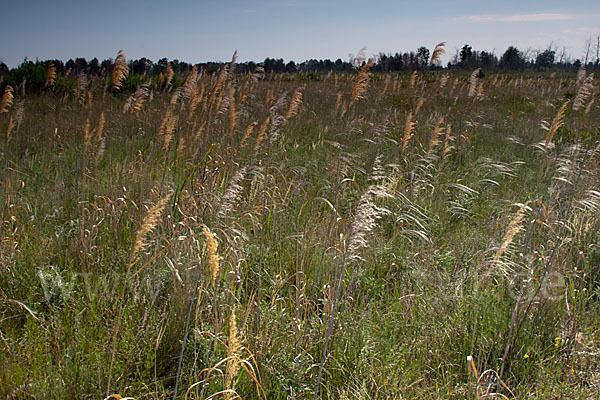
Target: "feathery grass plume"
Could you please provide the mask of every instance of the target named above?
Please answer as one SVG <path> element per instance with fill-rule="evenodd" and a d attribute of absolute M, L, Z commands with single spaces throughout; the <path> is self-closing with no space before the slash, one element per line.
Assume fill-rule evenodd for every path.
<path fill-rule="evenodd" d="M 302 102 L 302 92 L 304 88 L 305 87 L 298 87 L 294 92 L 291 98 L 288 110 L 285 116 L 285 119 L 288 120 L 296 114 L 300 105 Z"/>
<path fill-rule="evenodd" d="M 373 66 L 373 60 L 369 59 L 367 63 L 366 63 L 360 68 L 359 72 L 352 85 L 351 94 L 349 103 L 348 107 L 352 106 L 353 103 L 362 98 L 364 98 L 364 95 L 368 86 L 369 76 L 368 70 Z"/>
<path fill-rule="evenodd" d="M 338 92 L 334 109 L 334 114 L 337 114 L 339 108 L 341 104 L 342 94 L 342 92 Z"/>
<path fill-rule="evenodd" d="M 435 47 L 432 53 L 429 65 L 433 65 L 440 57 L 446 53 L 446 52 L 443 47 L 445 46 L 446 42 L 439 42 Z"/>
<path fill-rule="evenodd" d="M 48 64 L 47 74 L 47 78 L 43 87 L 44 88 L 51 86 L 54 82 L 56 77 L 56 69 L 52 61 L 49 61 Z"/>
<path fill-rule="evenodd" d="M 128 74 L 128 68 L 123 50 L 119 50 L 119 51 L 115 60 L 112 75 L 111 77 L 112 87 L 117 90 L 121 88 L 122 82 Z"/>
<path fill-rule="evenodd" d="M 243 187 L 239 184 L 244 178 L 246 174 L 247 168 L 242 166 L 230 180 L 227 188 L 224 192 L 221 198 L 219 208 L 216 214 L 219 219 L 223 219 L 234 209 L 235 203 L 239 200 L 241 191 L 243 190 Z"/>
<path fill-rule="evenodd" d="M 403 133 L 402 144 L 402 151 L 404 152 L 411 138 L 415 123 L 413 121 L 413 116 L 411 112 L 410 111 L 408 115 L 407 116 Z"/>
<path fill-rule="evenodd" d="M 267 117 L 260 127 L 259 130 L 255 144 L 253 150 L 257 151 L 263 139 L 266 130 L 270 121 L 270 117 Z"/>
<path fill-rule="evenodd" d="M 451 125 L 448 125 L 446 128 L 442 154 L 444 158 L 454 147 L 449 144 L 454 140 L 454 138 L 451 133 Z"/>
<path fill-rule="evenodd" d="M 204 130 L 206 122 L 203 122 L 196 130 L 194 134 L 193 139 L 194 143 L 198 141 Z"/>
<path fill-rule="evenodd" d="M 341 105 L 340 109 L 340 113 L 339 117 L 340 121 L 344 116 L 348 109 L 348 106 L 345 100 L 344 100 Z"/>
<path fill-rule="evenodd" d="M 592 94 L 594 89 L 594 75 L 593 73 L 588 76 L 584 77 L 578 89 L 575 97 L 573 101 L 573 105 L 572 107 L 574 111 L 577 111 L 583 107 L 589 98 Z"/>
<path fill-rule="evenodd" d="M 173 68 L 172 67 L 171 62 L 167 62 L 165 78 L 165 88 L 167 88 L 171 85 L 174 74 Z"/>
<path fill-rule="evenodd" d="M 83 99 L 85 91 L 87 87 L 89 82 L 86 74 L 82 72 L 77 77 L 77 83 L 75 88 L 74 89 L 74 96 L 83 103 Z"/>
<path fill-rule="evenodd" d="M 90 125 L 89 118 L 87 118 L 84 126 L 83 139 L 83 152 L 84 158 L 86 153 L 89 146 L 92 135 L 90 133 Z"/>
<path fill-rule="evenodd" d="M 518 204 L 520 207 L 516 214 L 510 222 L 501 244 L 493 258 L 491 264 L 492 267 L 498 265 L 501 257 L 505 252 L 508 248 L 512 242 L 516 234 L 520 232 L 523 228 L 522 223 L 525 216 L 525 212 L 530 210 L 526 202 L 525 204 Z"/>
<path fill-rule="evenodd" d="M 442 132 L 442 124 L 444 120 L 444 117 L 440 117 L 440 118 L 436 123 L 428 144 L 427 155 L 431 155 L 436 146 L 440 143 L 439 137 Z"/>
<path fill-rule="evenodd" d="M 243 145 L 251 133 L 253 129 L 258 123 L 258 121 L 253 121 L 255 122 L 250 123 L 246 128 L 240 142 L 240 145 Z"/>
<path fill-rule="evenodd" d="M 246 83 L 243 87 L 237 100 L 237 106 L 241 106 L 245 100 L 248 94 L 249 89 L 250 87 L 249 82 L 246 82 Z"/>
<path fill-rule="evenodd" d="M 197 90 L 197 83 L 199 78 L 197 68 L 195 65 L 192 68 L 185 81 L 181 91 L 181 97 L 184 99 L 189 100 L 194 92 Z"/>
<path fill-rule="evenodd" d="M 14 107 L 14 111 L 16 127 L 17 127 L 16 131 L 18 132 L 20 129 L 21 124 L 23 120 L 25 108 L 24 106 L 25 100 L 23 99 L 19 99 L 21 100 L 17 101 Z"/>
<path fill-rule="evenodd" d="M 27 79 L 25 78 L 24 77 L 20 85 L 20 93 L 22 98 L 26 97 L 25 96 L 26 90 L 26 83 Z"/>
<path fill-rule="evenodd" d="M 237 116 L 236 110 L 235 95 L 235 90 L 233 86 L 234 85 L 229 85 L 228 95 L 229 105 L 229 125 L 230 136 L 232 137 L 235 129 Z"/>
<path fill-rule="evenodd" d="M 3 113 L 8 112 L 8 110 L 12 104 L 13 102 L 14 97 L 13 92 L 14 94 L 14 90 L 11 85 L 6 85 L 0 104 L 0 114 Z"/>
<path fill-rule="evenodd" d="M 224 389 L 227 390 L 224 395 L 225 399 L 230 400 L 234 398 L 239 398 L 239 396 L 234 397 L 233 393 L 235 390 L 235 384 L 234 380 L 240 370 L 241 362 L 240 357 L 242 349 L 236 324 L 235 309 L 232 309 L 229 324 L 229 332 L 227 350 L 227 360 L 224 378 Z"/>
<path fill-rule="evenodd" d="M 476 96 L 477 92 L 478 78 L 478 76 L 482 68 L 478 68 L 474 70 L 470 76 L 469 80 L 470 84 L 468 92 L 468 97 L 472 97 Z"/>
<path fill-rule="evenodd" d="M 368 235 L 376 226 L 376 221 L 392 212 L 384 207 L 379 207 L 374 203 L 379 199 L 388 198 L 392 197 L 386 190 L 384 185 L 370 185 L 367 189 L 361 196 L 358 203 L 351 231 L 352 233 L 348 241 L 348 245 L 347 249 L 348 253 L 348 260 L 353 260 L 360 259 L 360 249 L 368 248 Z"/>
<path fill-rule="evenodd" d="M 424 97 L 425 96 L 421 95 L 418 100 L 414 111 L 414 115 L 416 116 L 420 110 L 424 103 Z"/>
<path fill-rule="evenodd" d="M 192 119 L 193 114 L 204 94 L 205 87 L 203 82 L 202 82 L 198 90 L 193 92 L 190 98 L 188 108 L 188 121 Z"/>
<path fill-rule="evenodd" d="M 479 82 L 476 93 L 474 99 L 477 100 L 482 99 L 484 95 L 483 82 Z"/>
<path fill-rule="evenodd" d="M 274 94 L 273 89 L 269 89 L 266 94 L 265 97 L 265 104 L 267 107 L 271 107 L 274 98 Z"/>
<path fill-rule="evenodd" d="M 207 252 L 208 256 L 209 268 L 211 275 L 211 280 L 213 288 L 215 288 L 217 275 L 219 270 L 219 265 L 221 258 L 217 251 L 218 247 L 218 243 L 214 235 L 208 227 L 203 226 L 203 234 L 204 234 L 207 246 Z"/>
<path fill-rule="evenodd" d="M 104 112 L 101 112 L 99 119 L 98 125 L 96 129 L 96 136 L 98 143 L 102 138 L 102 134 L 105 121 Z"/>
<path fill-rule="evenodd" d="M 414 87 L 416 82 L 417 70 L 413 71 L 410 77 L 409 83 L 410 85 L 410 87 Z"/>
<path fill-rule="evenodd" d="M 177 116 L 171 113 L 165 125 L 163 133 L 164 140 L 163 141 L 163 151 L 166 152 L 168 151 L 169 145 L 171 141 L 175 125 L 177 121 Z"/>
<path fill-rule="evenodd" d="M 178 88 L 174 90 L 170 100 L 170 106 L 173 110 L 176 107 L 177 103 L 179 100 L 181 92 L 181 87 Z"/>
<path fill-rule="evenodd" d="M 384 87 L 381 94 L 383 95 L 381 96 L 385 95 L 388 89 L 389 85 L 391 81 L 391 75 L 387 73 L 386 78 L 384 83 Z M 337 107 L 336 108 L 337 110 Z"/>
<path fill-rule="evenodd" d="M 11 134 L 12 130 L 14 127 L 14 122 L 13 117 L 14 116 L 10 115 L 6 133 L 6 143 L 9 143 L 11 139 Z"/>
<path fill-rule="evenodd" d="M 569 100 L 566 100 L 557 112 L 552 122 L 548 128 L 547 127 L 548 132 L 546 137 L 545 146 L 545 151 L 547 151 L 548 147 L 552 140 L 554 135 L 562 125 L 564 121 L 563 121 Z"/>
<path fill-rule="evenodd" d="M 576 84 L 579 85 L 586 79 L 586 69 L 584 65 L 582 65 L 578 71 L 576 80 Z"/>
<path fill-rule="evenodd" d="M 233 74 L 234 73 L 235 73 L 236 62 L 238 57 L 238 53 L 237 50 L 235 50 L 232 56 L 231 63 L 230 61 L 229 68 L 229 73 Z"/>
<path fill-rule="evenodd" d="M 147 235 L 156 228 L 162 213 L 168 203 L 172 194 L 170 191 L 154 205 L 149 210 L 144 218 L 140 227 L 137 231 L 133 247 L 131 252 L 127 269 L 127 275 L 129 276 L 132 266 L 137 260 L 138 253 L 145 250 L 148 245 Z"/>
<path fill-rule="evenodd" d="M 142 108 L 145 101 L 149 94 L 149 84 L 147 83 L 138 87 L 134 93 L 126 100 L 123 111 L 126 112 L 131 111 L 138 115 Z"/>
<path fill-rule="evenodd" d="M 217 78 L 217 80 L 208 96 L 208 105 L 210 108 L 213 104 L 213 101 L 217 92 L 221 90 L 225 83 L 228 77 L 229 65 L 225 65 L 221 70 Z M 218 110 L 218 105 L 214 108 Z"/>

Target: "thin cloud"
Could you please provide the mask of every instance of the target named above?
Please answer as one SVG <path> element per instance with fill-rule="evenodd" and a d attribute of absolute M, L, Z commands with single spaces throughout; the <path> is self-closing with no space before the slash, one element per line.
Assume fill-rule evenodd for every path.
<path fill-rule="evenodd" d="M 534 14 L 501 15 L 494 14 L 486 15 L 477 15 L 467 16 L 466 19 L 473 22 L 534 22 L 547 21 L 570 20 L 574 19 L 573 15 L 553 13 L 538 13 Z"/>

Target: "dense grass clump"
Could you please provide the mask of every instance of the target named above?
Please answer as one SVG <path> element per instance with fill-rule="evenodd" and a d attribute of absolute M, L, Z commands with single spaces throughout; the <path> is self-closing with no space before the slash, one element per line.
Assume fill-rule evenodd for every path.
<path fill-rule="evenodd" d="M 442 71 L 373 76 L 366 61 L 352 74 L 331 74 L 310 80 L 263 74 L 235 75 L 235 60 L 212 76 L 195 69 L 186 77 L 167 76 L 151 84 L 129 74 L 121 52 L 122 67 L 108 80 L 85 79 L 70 91 L 54 91 L 52 73 L 41 74 L 47 81 L 42 94 L 31 97 L 14 85 L 3 94 L 0 117 L 0 350 L 0 398 L 118 398 L 306 398 L 359 399 L 382 398 L 588 398 L 599 393 L 600 219 L 600 136 L 597 82 L 584 71 L 577 76 L 480 74 L 456 75 Z M 122 93 L 125 83 L 140 80 L 131 93 Z"/>

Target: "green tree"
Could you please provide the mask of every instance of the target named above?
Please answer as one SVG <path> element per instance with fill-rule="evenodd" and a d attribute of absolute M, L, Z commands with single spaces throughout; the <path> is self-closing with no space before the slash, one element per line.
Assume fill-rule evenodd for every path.
<path fill-rule="evenodd" d="M 505 52 L 502 56 L 500 60 L 500 67 L 506 69 L 518 69 L 522 68 L 524 64 L 524 60 L 522 56 L 520 51 L 514 46 L 510 46 Z"/>
<path fill-rule="evenodd" d="M 430 54 L 430 50 L 425 47 L 426 46 L 420 46 L 417 51 L 418 63 L 421 65 L 427 65 L 429 60 Z"/>
<path fill-rule="evenodd" d="M 552 49 L 547 49 L 537 55 L 535 63 L 538 68 L 547 68 L 551 67 L 554 63 L 555 57 L 555 51 L 551 50 Z"/>

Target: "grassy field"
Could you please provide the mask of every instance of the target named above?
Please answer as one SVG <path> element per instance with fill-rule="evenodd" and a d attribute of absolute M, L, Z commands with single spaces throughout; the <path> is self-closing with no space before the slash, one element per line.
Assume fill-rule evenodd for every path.
<path fill-rule="evenodd" d="M 370 74 L 366 66 L 356 73 L 321 76 L 273 75 L 204 74 L 194 70 L 177 89 L 165 80 L 140 85 L 136 93 L 125 93 L 106 79 L 80 80 L 72 93 L 59 93 L 50 86 L 40 95 L 28 95 L 17 88 L 4 96 L 0 118 L 0 397 L 10 399 L 101 399 L 111 395 L 148 399 L 178 398 L 371 399 L 597 398 L 600 388 L 600 139 L 597 83 L 590 74 L 544 73 L 508 74 L 431 71 L 395 75 Z"/>

